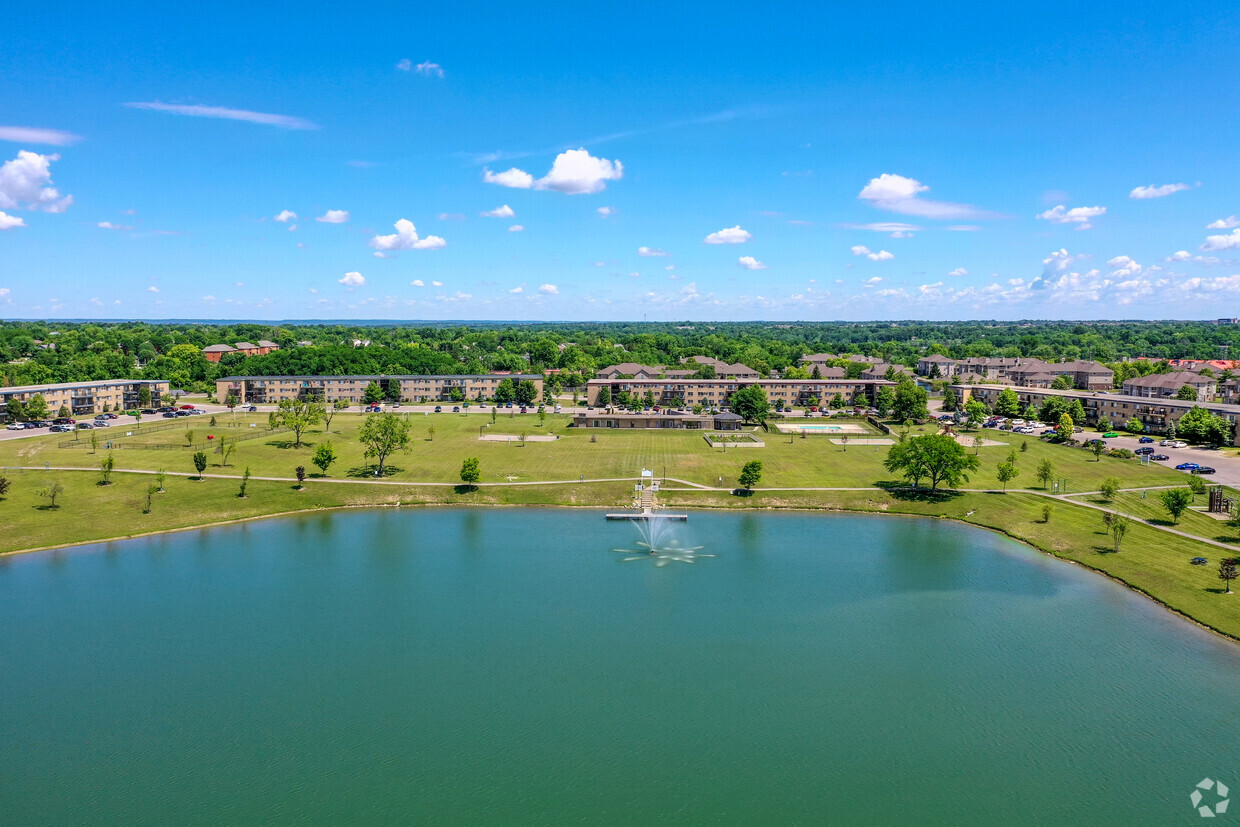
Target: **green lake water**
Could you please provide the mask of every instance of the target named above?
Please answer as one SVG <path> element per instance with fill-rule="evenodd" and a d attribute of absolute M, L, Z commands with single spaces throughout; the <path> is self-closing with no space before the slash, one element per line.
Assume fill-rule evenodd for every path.
<path fill-rule="evenodd" d="M 600 512 L 516 508 L 487 510 L 374 510 L 281 519 L 0 559 L 0 824 L 488 823 L 1201 824 L 1188 795 L 1203 777 L 1220 778 L 1240 792 L 1240 647 L 1207 634 L 1106 579 L 981 530 L 936 520 L 818 514 L 693 513 L 668 538 L 716 557 L 662 566 L 611 550 L 637 547 L 637 525 L 605 522 Z M 1210 824 L 1240 821 L 1240 801 Z"/>

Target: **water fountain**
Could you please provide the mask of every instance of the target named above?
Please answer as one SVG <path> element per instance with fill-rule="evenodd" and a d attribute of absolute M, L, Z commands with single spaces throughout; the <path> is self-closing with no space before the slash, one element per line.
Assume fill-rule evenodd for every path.
<path fill-rule="evenodd" d="M 641 538 L 636 543 L 637 548 L 619 548 L 611 550 L 629 556 L 622 558 L 622 562 L 653 559 L 657 568 L 673 562 L 694 563 L 703 558 L 712 558 L 717 555 L 699 553 L 704 546 L 684 546 L 675 535 L 674 521 L 670 518 L 652 514 L 642 520 L 635 521 Z"/>

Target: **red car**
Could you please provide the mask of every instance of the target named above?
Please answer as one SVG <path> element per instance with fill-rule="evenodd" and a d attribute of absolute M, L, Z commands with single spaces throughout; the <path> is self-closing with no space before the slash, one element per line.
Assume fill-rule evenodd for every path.
<path fill-rule="evenodd" d="M 193 410 L 194 406 L 190 404 L 180 405 L 180 410 Z"/>

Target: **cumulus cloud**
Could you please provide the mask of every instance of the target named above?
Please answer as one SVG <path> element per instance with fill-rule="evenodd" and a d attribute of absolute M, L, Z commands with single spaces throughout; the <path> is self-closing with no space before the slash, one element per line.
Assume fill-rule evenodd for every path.
<path fill-rule="evenodd" d="M 147 292 L 155 293 L 159 293 L 160 291 L 156 286 L 152 285 L 147 288 Z"/>
<path fill-rule="evenodd" d="M 1076 224 L 1076 230 L 1086 230 L 1092 227 L 1092 219 L 1105 214 L 1108 208 L 1099 206 L 1089 207 L 1077 207 L 1069 209 L 1061 204 L 1036 215 L 1036 218 L 1062 224 Z"/>
<path fill-rule="evenodd" d="M 406 71 L 407 72 L 411 70 L 413 65 L 411 59 L 405 58 L 398 61 L 396 68 L 402 71 Z"/>
<path fill-rule="evenodd" d="M 875 276 L 865 281 L 863 285 L 870 286 L 875 286 L 881 283 L 884 280 L 880 277 Z"/>
<path fill-rule="evenodd" d="M 328 209 L 323 216 L 315 217 L 317 222 L 337 224 L 348 222 L 350 215 L 348 210 L 334 210 Z"/>
<path fill-rule="evenodd" d="M 107 230 L 132 230 L 133 226 L 114 224 L 108 221 L 102 221 L 97 223 L 96 227 Z"/>
<path fill-rule="evenodd" d="M 51 181 L 50 164 L 60 158 L 59 154 L 43 155 L 25 150 L 20 150 L 15 158 L 0 165 L 0 209 L 18 209 L 23 208 L 61 214 L 73 203 L 73 196 L 67 195 L 62 197 Z"/>
<path fill-rule="evenodd" d="M 514 224 L 508 228 L 508 232 L 523 232 L 526 228 L 522 225 L 518 224 Z"/>
<path fill-rule="evenodd" d="M 1193 257 L 1188 251 L 1182 250 L 1174 253 L 1166 258 L 1166 261 L 1170 262 L 1185 261 L 1191 260 Z"/>
<path fill-rule="evenodd" d="M 0 210 L 0 231 L 8 230 L 27 226 L 24 220 L 19 217 L 9 215 Z"/>
<path fill-rule="evenodd" d="M 360 272 L 353 271 L 345 273 L 337 282 L 349 288 L 356 288 L 365 284 L 365 279 Z"/>
<path fill-rule="evenodd" d="M 417 279 L 410 282 L 411 286 L 419 287 L 420 288 L 425 286 L 423 280 Z"/>
<path fill-rule="evenodd" d="M 420 238 L 413 223 L 403 218 L 396 222 L 394 226 L 397 232 L 390 235 L 377 235 L 370 240 L 369 244 L 372 248 L 382 251 L 424 249 L 438 249 L 446 246 L 446 242 L 443 238 L 432 235 Z"/>
<path fill-rule="evenodd" d="M 1140 186 L 1133 189 L 1128 196 L 1132 199 L 1149 199 L 1165 197 L 1180 191 L 1191 189 L 1191 187 L 1183 183 L 1176 183 L 1157 186 Z"/>
<path fill-rule="evenodd" d="M 1199 249 L 1206 251 L 1222 250 L 1240 248 L 1240 228 L 1236 228 L 1231 233 L 1224 235 L 1216 235 L 1208 236 L 1205 242 L 1201 245 Z"/>
<path fill-rule="evenodd" d="M 521 294 L 525 291 L 522 286 L 518 286 L 507 291 L 510 294 Z"/>
<path fill-rule="evenodd" d="M 602 218 L 606 218 L 612 216 L 617 212 L 616 208 L 607 206 L 597 208 L 598 215 Z"/>
<path fill-rule="evenodd" d="M 214 106 L 165 104 L 160 102 L 127 102 L 124 107 L 195 117 L 235 120 L 274 126 L 285 129 L 304 130 L 319 129 L 318 125 L 304 118 Z"/>
<path fill-rule="evenodd" d="M 81 136 L 58 130 L 39 128 L 8 126 L 0 126 L 0 140 L 31 144 L 37 144 L 59 146 L 67 146 L 81 140 Z"/>
<path fill-rule="evenodd" d="M 208 294 L 202 297 L 201 300 L 205 302 L 216 302 L 216 296 Z"/>
<path fill-rule="evenodd" d="M 10 296 L 11 292 L 10 288 L 4 287 L 6 288 L 0 288 L 0 300 L 5 300 L 7 304 L 12 302 Z"/>
<path fill-rule="evenodd" d="M 485 217 L 510 218 L 515 216 L 515 213 L 509 205 L 505 204 L 492 210 L 482 212 L 481 215 Z"/>
<path fill-rule="evenodd" d="M 1207 225 L 1206 229 L 1232 229 L 1240 227 L 1240 220 L 1234 214 L 1224 219 L 1217 220 Z"/>
<path fill-rule="evenodd" d="M 996 218 L 996 214 L 981 210 L 971 205 L 937 201 L 920 197 L 921 193 L 929 191 L 929 187 L 914 179 L 899 175 L 885 173 L 873 179 L 860 191 L 858 198 L 879 209 L 927 218 L 949 220 L 958 219 Z"/>
<path fill-rule="evenodd" d="M 962 267 L 957 267 L 946 274 L 950 277 L 957 277 L 966 276 L 970 273 L 968 270 Z"/>
<path fill-rule="evenodd" d="M 1108 267 L 1112 268 L 1110 275 L 1113 278 L 1125 278 L 1139 275 L 1143 269 L 1140 264 L 1128 256 L 1124 255 L 1111 258 L 1107 263 Z"/>
<path fill-rule="evenodd" d="M 855 256 L 863 255 L 874 261 L 885 261 L 893 259 L 894 255 L 887 251 L 883 250 L 876 252 L 871 251 L 869 248 L 863 245 L 857 245 L 850 248 L 851 253 Z"/>
<path fill-rule="evenodd" d="M 273 217 L 276 222 L 286 223 L 291 220 L 295 220 L 299 217 L 295 212 L 285 209 Z"/>
<path fill-rule="evenodd" d="M 737 225 L 731 228 L 726 228 L 710 234 L 706 236 L 703 243 L 710 244 L 735 244 L 744 243 L 752 239 L 752 234 Z"/>
<path fill-rule="evenodd" d="M 539 294 L 550 295 L 558 295 L 559 293 L 557 286 L 549 283 L 546 283 L 539 286 Z"/>
<path fill-rule="evenodd" d="M 738 259 L 738 265 L 749 270 L 761 270 L 768 269 L 768 265 L 751 256 L 743 256 Z"/>
<path fill-rule="evenodd" d="M 620 179 L 624 176 L 621 162 L 591 156 L 585 148 L 564 151 L 556 157 L 550 170 L 543 178 L 536 179 L 529 173 L 514 167 L 504 172 L 494 173 L 487 169 L 483 170 L 483 181 L 511 188 L 549 190 L 570 194 L 590 194 L 599 192 L 605 189 L 607 181 Z"/>
<path fill-rule="evenodd" d="M 1050 253 L 1047 257 L 1043 259 L 1043 276 L 1066 271 L 1073 263 L 1082 257 L 1070 254 L 1066 249 L 1062 248 L 1061 249 Z"/>
<path fill-rule="evenodd" d="M 639 256 L 652 257 L 662 257 L 669 256 L 669 253 L 659 248 L 654 248 L 643 246 L 638 248 L 637 252 Z"/>

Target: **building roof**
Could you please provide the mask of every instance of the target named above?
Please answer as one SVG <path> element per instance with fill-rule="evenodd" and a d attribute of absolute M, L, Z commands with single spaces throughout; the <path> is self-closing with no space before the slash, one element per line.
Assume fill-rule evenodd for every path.
<path fill-rule="evenodd" d="M 426 375 L 409 374 L 397 375 L 256 375 L 220 377 L 216 382 L 232 382 L 262 380 L 271 381 L 285 380 L 290 381 L 351 380 L 360 381 L 435 379 L 475 379 L 508 378 L 515 380 L 541 380 L 544 376 L 537 374 L 511 374 L 498 372 L 490 374 L 448 374 Z"/>
<path fill-rule="evenodd" d="M 259 349 L 258 345 L 253 344 L 248 342 L 239 342 L 235 344 L 237 350 L 248 350 Z"/>
<path fill-rule="evenodd" d="M 268 340 L 259 339 L 258 343 L 259 347 L 278 348 L 279 346 L 278 344 Z"/>
<path fill-rule="evenodd" d="M 920 357 L 919 361 L 939 363 L 948 362 L 954 363 L 954 362 L 958 361 L 939 354 L 931 354 L 926 356 Z"/>
<path fill-rule="evenodd" d="M 825 362 L 839 358 L 837 355 L 828 353 L 820 353 L 816 354 L 809 354 L 801 357 L 800 362 Z"/>
<path fill-rule="evenodd" d="M 654 366 L 650 366 L 631 362 L 624 362 L 615 364 L 599 369 L 596 375 L 614 373 L 629 375 L 635 375 L 643 372 L 652 375 L 659 375 L 663 373 L 663 368 Z"/>
<path fill-rule="evenodd" d="M 38 393 L 49 391 L 69 390 L 99 387 L 110 387 L 124 385 L 145 385 L 166 384 L 168 380 L 113 379 L 66 383 L 48 383 L 36 385 L 31 385 L 0 387 L 0 395 L 16 393 Z"/>
<path fill-rule="evenodd" d="M 725 421 L 729 422 L 736 421 L 742 421 L 743 417 L 731 411 L 725 411 L 713 415 L 712 418 L 717 421 Z"/>
<path fill-rule="evenodd" d="M 215 345 L 210 345 L 203 348 L 203 353 L 217 352 L 222 353 L 233 352 L 236 350 L 232 346 L 225 344 L 213 344 Z"/>
<path fill-rule="evenodd" d="M 1133 387 L 1143 388 L 1176 390 L 1185 385 L 1196 387 L 1216 383 L 1216 379 L 1189 371 L 1176 371 L 1171 373 L 1161 374 L 1152 374 L 1142 377 L 1136 377 L 1124 380 L 1123 385 Z"/>

